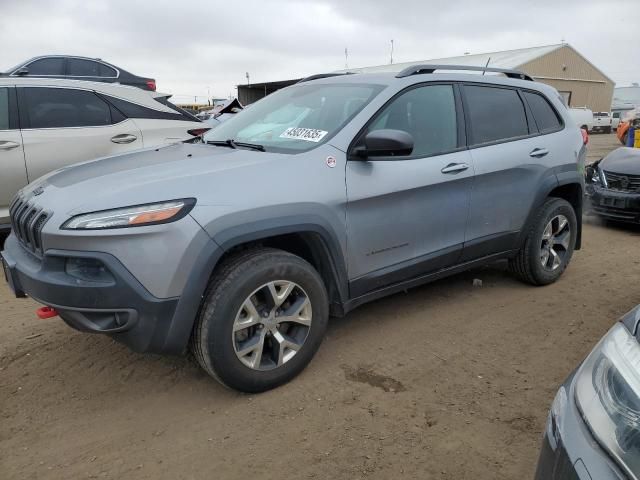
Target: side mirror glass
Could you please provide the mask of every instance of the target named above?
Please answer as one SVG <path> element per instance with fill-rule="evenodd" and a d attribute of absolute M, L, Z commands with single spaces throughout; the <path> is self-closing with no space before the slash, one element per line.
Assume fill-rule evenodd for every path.
<path fill-rule="evenodd" d="M 369 132 L 364 139 L 364 146 L 356 148 L 354 152 L 357 156 L 362 158 L 383 157 L 404 156 L 409 155 L 413 152 L 414 142 L 413 137 L 408 133 L 402 130 L 384 129 Z"/>

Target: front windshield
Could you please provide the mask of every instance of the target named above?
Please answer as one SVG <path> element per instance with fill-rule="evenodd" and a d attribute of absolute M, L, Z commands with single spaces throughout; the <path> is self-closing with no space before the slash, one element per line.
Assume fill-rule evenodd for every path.
<path fill-rule="evenodd" d="M 271 94 L 207 133 L 203 139 L 207 142 L 224 142 L 231 139 L 238 143 L 261 144 L 266 150 L 284 153 L 299 153 L 310 149 L 326 141 L 360 111 L 382 90 L 383 86 L 363 84 L 299 84 Z"/>

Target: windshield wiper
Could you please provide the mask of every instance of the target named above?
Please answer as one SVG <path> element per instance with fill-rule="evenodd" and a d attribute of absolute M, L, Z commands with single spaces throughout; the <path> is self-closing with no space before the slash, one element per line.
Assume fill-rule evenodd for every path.
<path fill-rule="evenodd" d="M 206 143 L 210 145 L 219 146 L 225 146 L 233 149 L 237 148 L 234 141 L 231 139 L 226 139 L 228 140 L 220 141 L 207 141 Z"/>
<path fill-rule="evenodd" d="M 223 141 L 207 141 L 206 143 L 211 145 L 218 146 L 224 146 L 235 149 L 239 147 L 244 148 L 260 151 L 264 152 L 265 150 L 264 146 L 259 144 L 248 143 L 242 142 L 237 142 L 232 139 L 228 139 Z"/>
<path fill-rule="evenodd" d="M 263 145 L 250 143 L 240 142 L 238 142 L 231 140 L 235 146 L 251 149 L 264 152 L 265 151 L 265 147 Z"/>

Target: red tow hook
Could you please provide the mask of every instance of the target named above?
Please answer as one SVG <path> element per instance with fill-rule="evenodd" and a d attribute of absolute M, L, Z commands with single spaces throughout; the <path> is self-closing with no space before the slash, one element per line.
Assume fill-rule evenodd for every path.
<path fill-rule="evenodd" d="M 58 312 L 53 308 L 48 306 L 44 306 L 42 307 L 37 309 L 36 311 L 36 315 L 41 319 L 47 319 L 52 318 L 58 315 Z"/>

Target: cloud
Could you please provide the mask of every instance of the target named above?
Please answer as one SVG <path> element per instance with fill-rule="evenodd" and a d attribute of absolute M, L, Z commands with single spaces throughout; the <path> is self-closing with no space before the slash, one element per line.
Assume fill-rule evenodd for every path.
<path fill-rule="evenodd" d="M 107 2 L 22 0 L 5 4 L 0 19 L 0 43 L 7 46 L 0 57 L 1 68 L 7 68 L 33 56 L 51 53 L 63 53 L 99 57 L 137 74 L 156 77 L 160 90 L 172 93 L 183 102 L 198 95 L 202 101 L 209 87 L 212 95 L 225 97 L 234 92 L 236 84 L 246 82 L 245 73 L 249 71 L 252 82 L 278 80 L 344 68 L 344 48 L 348 47 L 350 67 L 384 64 L 389 61 L 391 38 L 395 45 L 394 60 L 400 62 L 556 43 L 564 38 L 621 85 L 640 79 L 640 65 L 630 62 L 636 39 L 635 27 L 640 23 L 640 13 L 635 0 L 604 2 L 597 0 L 539 0 L 535 1 L 461 0 L 454 2 L 415 0 L 378 1 L 366 0 L 248 0 L 236 2 L 193 0 L 189 2 L 158 0 L 151 3 L 114 0 Z"/>

